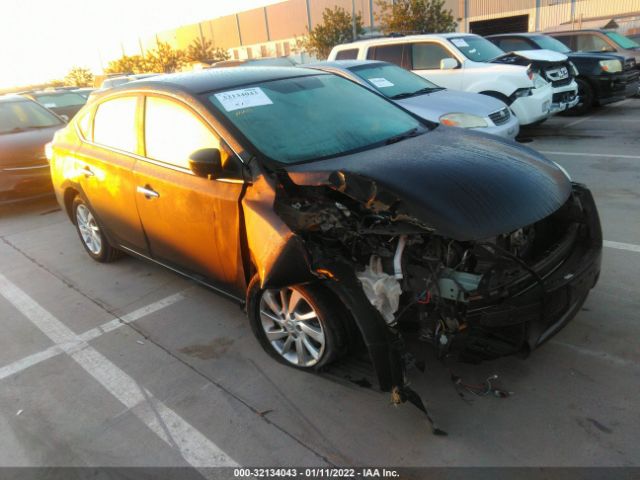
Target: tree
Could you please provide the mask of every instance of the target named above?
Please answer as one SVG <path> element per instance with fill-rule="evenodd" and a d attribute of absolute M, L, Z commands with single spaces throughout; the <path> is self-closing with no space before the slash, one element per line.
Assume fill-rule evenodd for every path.
<path fill-rule="evenodd" d="M 94 77 L 93 74 L 89 69 L 76 66 L 74 66 L 64 78 L 64 84 L 68 86 L 73 86 L 82 87 L 93 86 Z"/>
<path fill-rule="evenodd" d="M 339 44 L 349 42 L 353 40 L 353 16 L 343 8 L 337 6 L 332 9 L 326 7 L 322 14 L 323 21 L 314 28 L 308 32 L 308 36 L 303 43 L 305 49 L 311 54 L 319 58 L 326 58 L 333 47 Z M 355 19 L 356 29 L 356 36 L 361 35 L 364 31 L 361 15 L 357 14 Z"/>
<path fill-rule="evenodd" d="M 377 4 L 380 9 L 380 13 L 376 18 L 384 34 L 397 33 L 437 33 L 454 32 L 457 26 L 451 10 L 443 9 L 444 0 L 396 0 L 390 4 L 383 0 L 377 0 Z"/>
<path fill-rule="evenodd" d="M 187 48 L 186 56 L 189 61 L 207 63 L 213 63 L 219 61 L 228 60 L 230 57 L 227 51 L 221 48 L 214 47 L 211 41 L 203 38 L 196 38 Z"/>
<path fill-rule="evenodd" d="M 156 49 L 149 51 L 145 57 L 147 72 L 170 73 L 178 71 L 187 61 L 187 56 L 184 51 L 172 48 L 170 44 L 164 42 L 158 41 Z"/>
<path fill-rule="evenodd" d="M 131 56 L 123 55 L 122 57 L 116 60 L 110 61 L 108 67 L 103 71 L 106 73 L 120 73 L 127 74 L 148 72 L 148 66 L 145 58 L 140 55 L 135 55 Z"/>

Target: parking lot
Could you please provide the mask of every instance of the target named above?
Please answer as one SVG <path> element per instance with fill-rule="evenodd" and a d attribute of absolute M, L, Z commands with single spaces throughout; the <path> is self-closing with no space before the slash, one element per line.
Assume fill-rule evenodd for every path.
<path fill-rule="evenodd" d="M 328 465 L 449 466 L 627 466 L 640 464 L 638 389 L 640 374 L 640 126 L 640 98 L 598 109 L 586 117 L 554 117 L 538 127 L 521 132 L 531 146 L 564 166 L 574 179 L 591 187 L 599 208 L 606 242 L 601 279 L 575 320 L 530 358 L 507 358 L 478 365 L 450 364 L 450 369 L 470 383 L 480 383 L 495 372 L 502 387 L 515 393 L 510 398 L 459 396 L 450 379 L 450 371 L 425 350 L 426 370 L 410 370 L 411 384 L 426 402 L 446 437 L 433 436 L 420 412 L 408 404 L 393 408 L 388 395 L 368 386 L 370 374 L 366 362 L 352 361 L 320 375 L 309 375 L 273 362 L 257 344 L 239 305 L 169 271 L 127 256 L 114 264 L 96 264 L 86 255 L 69 220 L 51 199 L 2 210 L 0 218 L 0 375 L 0 466 L 324 466 Z"/>

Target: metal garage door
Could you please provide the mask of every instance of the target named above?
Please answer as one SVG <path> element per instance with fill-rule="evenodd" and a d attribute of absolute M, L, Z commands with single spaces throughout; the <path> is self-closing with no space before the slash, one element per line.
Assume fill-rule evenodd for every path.
<path fill-rule="evenodd" d="M 494 34 L 522 32 L 527 32 L 529 28 L 529 15 L 520 15 L 488 20 L 470 22 L 470 30 L 471 32 L 482 36 Z"/>

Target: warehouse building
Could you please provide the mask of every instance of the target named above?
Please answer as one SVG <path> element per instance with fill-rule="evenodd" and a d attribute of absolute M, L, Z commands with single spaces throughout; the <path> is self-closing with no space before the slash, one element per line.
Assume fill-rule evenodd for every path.
<path fill-rule="evenodd" d="M 375 0 L 286 0 L 271 5 L 216 18 L 158 33 L 150 38 L 143 39 L 139 38 L 127 45 L 121 44 L 123 54 L 136 54 L 155 47 L 157 41 L 167 42 L 175 48 L 186 48 L 195 38 L 210 40 L 214 45 L 228 50 L 232 58 L 239 59 L 279 56 L 292 56 L 303 62 L 308 59 L 300 44 L 307 31 L 322 22 L 323 9 L 339 6 L 348 11 L 354 10 L 361 15 L 367 34 L 377 32 L 376 18 L 381 11 Z M 485 35 L 499 33 L 588 28 L 614 28 L 623 33 L 640 33 L 640 0 L 445 0 L 445 8 L 451 9 L 458 23 L 458 31 Z"/>

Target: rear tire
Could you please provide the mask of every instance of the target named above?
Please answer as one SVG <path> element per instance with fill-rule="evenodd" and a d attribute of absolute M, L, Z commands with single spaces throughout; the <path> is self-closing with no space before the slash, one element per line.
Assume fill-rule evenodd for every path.
<path fill-rule="evenodd" d="M 122 255 L 120 251 L 111 246 L 104 234 L 94 214 L 88 205 L 79 194 L 72 201 L 72 212 L 75 225 L 82 244 L 89 256 L 96 261 L 102 263 L 109 263 L 114 261 Z"/>
<path fill-rule="evenodd" d="M 247 312 L 252 330 L 264 350 L 277 361 L 286 365 L 306 371 L 316 371 L 328 365 L 344 354 L 347 350 L 349 336 L 346 328 L 347 322 L 341 306 L 331 294 L 319 284 L 313 284 L 263 290 L 259 286 L 259 279 L 256 274 L 249 285 Z"/>

